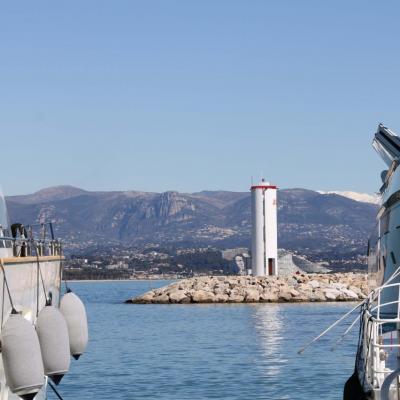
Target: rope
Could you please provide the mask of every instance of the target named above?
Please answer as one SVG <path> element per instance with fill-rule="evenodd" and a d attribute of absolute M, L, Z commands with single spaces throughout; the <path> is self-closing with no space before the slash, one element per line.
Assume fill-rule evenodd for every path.
<path fill-rule="evenodd" d="M 349 315 L 355 311 L 355 310 L 361 306 L 362 306 L 365 301 L 364 299 L 364 301 L 358 304 L 352 309 L 345 314 L 321 333 L 316 337 L 299 350 L 298 349 L 298 354 L 302 354 L 305 350 L 315 342 L 318 340 L 327 333 L 333 328 L 337 325 Z"/>
<path fill-rule="evenodd" d="M 5 295 L 5 281 L 3 278 L 2 298 L 2 307 L 1 322 L 1 326 L 3 326 L 4 315 L 5 301 L 4 303 Z"/>
<path fill-rule="evenodd" d="M 53 391 L 55 393 L 59 400 L 64 400 L 53 384 L 52 384 L 49 379 L 48 384 Z"/>
<path fill-rule="evenodd" d="M 3 261 L 4 260 L 0 259 L 0 266 L 3 272 L 4 280 L 8 295 L 11 307 L 12 307 L 12 313 L 16 313 L 17 312 L 15 309 L 12 299 L 8 283 L 4 267 Z"/>
<path fill-rule="evenodd" d="M 62 245 L 60 242 L 60 275 L 61 273 L 64 278 L 64 281 L 66 292 L 69 293 L 72 291 L 69 287 L 68 284 L 66 277 L 65 279 L 65 274 L 63 274 L 63 261 L 62 256 L 63 252 Z"/>
<path fill-rule="evenodd" d="M 298 350 L 298 354 L 302 354 L 307 348 L 317 341 L 337 325 L 351 314 L 358 308 L 363 306 L 367 303 L 376 300 L 379 291 L 387 286 L 393 280 L 400 275 L 400 265 L 394 272 L 388 280 L 381 286 L 374 289 L 368 296 L 368 297 L 358 304 L 352 309 L 332 324 L 320 334 L 308 343 L 303 347 Z M 350 325 L 350 329 L 348 328 L 345 333 L 346 334 L 348 333 L 358 319 L 359 317 Z"/>
<path fill-rule="evenodd" d="M 40 276 L 41 281 L 46 301 L 46 305 L 48 302 L 47 293 L 42 273 L 40 266 L 40 262 L 39 255 L 38 246 L 35 242 L 34 248 L 35 247 L 36 254 L 37 266 L 38 273 Z"/>
<path fill-rule="evenodd" d="M 355 319 L 340 337 L 333 346 L 332 345 L 331 351 L 335 351 L 335 350 L 339 344 L 343 341 L 344 337 L 350 332 L 355 325 L 360 319 L 367 307 L 366 306 L 368 302 L 365 302 L 360 309 L 359 315 L 355 318 Z M 360 333 L 362 325 L 360 322 L 359 337 L 359 344 L 360 342 Z"/>
<path fill-rule="evenodd" d="M 358 315 L 355 319 L 342 335 L 339 338 L 335 343 L 333 347 L 332 345 L 331 351 L 335 351 L 335 350 L 339 344 L 343 341 L 344 337 L 348 334 L 359 320 L 360 319 L 360 315 Z"/>

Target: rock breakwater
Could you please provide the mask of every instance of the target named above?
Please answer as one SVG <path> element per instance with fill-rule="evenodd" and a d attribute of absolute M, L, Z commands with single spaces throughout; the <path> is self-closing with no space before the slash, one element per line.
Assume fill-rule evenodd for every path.
<path fill-rule="evenodd" d="M 365 298 L 368 293 L 367 274 L 337 273 L 335 274 L 298 274 L 282 277 L 220 276 L 204 277 L 196 277 L 182 280 L 161 288 L 149 291 L 140 296 L 127 300 L 126 303 L 145 304 L 166 304 L 173 303 L 177 304 L 198 303 L 231 303 L 288 302 L 318 302 L 341 301 L 357 301 Z"/>

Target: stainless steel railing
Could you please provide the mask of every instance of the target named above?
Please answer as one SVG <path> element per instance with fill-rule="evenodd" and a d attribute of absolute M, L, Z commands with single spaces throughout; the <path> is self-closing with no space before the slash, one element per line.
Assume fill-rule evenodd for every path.
<path fill-rule="evenodd" d="M 56 256 L 62 254 L 62 244 L 61 240 L 55 238 L 54 234 L 53 223 L 43 223 L 41 224 L 27 225 L 25 226 L 21 224 L 12 224 L 11 229 L 3 229 L 0 225 L 0 248 L 6 249 L 10 249 L 10 254 L 16 257 L 37 256 Z"/>

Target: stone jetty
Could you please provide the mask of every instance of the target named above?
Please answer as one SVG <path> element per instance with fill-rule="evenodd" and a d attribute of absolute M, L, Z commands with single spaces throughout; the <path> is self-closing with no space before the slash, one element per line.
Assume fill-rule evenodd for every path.
<path fill-rule="evenodd" d="M 304 302 L 356 301 L 364 299 L 368 293 L 367 275 L 351 273 L 336 273 L 334 274 L 297 274 L 281 277 L 222 276 L 196 277 L 182 280 L 161 288 L 149 291 L 140 296 L 127 300 L 126 303 L 145 304 L 163 304 L 176 303 L 180 304 L 197 303 L 253 303 Z"/>

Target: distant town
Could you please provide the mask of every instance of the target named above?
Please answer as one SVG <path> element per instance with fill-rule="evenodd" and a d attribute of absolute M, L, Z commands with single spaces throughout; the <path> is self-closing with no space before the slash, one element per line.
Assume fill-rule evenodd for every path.
<path fill-rule="evenodd" d="M 65 262 L 64 278 L 71 280 L 143 279 L 177 279 L 195 276 L 212 275 L 245 275 L 249 267 L 249 249 L 242 247 L 222 250 L 211 246 L 198 248 L 193 247 L 183 248 L 164 247 L 154 244 L 138 248 L 130 248 L 121 246 L 105 247 L 94 247 L 83 250 L 76 254 L 71 254 Z M 353 256 L 328 260 L 317 258 L 310 259 L 295 251 L 279 249 L 279 265 L 282 273 L 292 273 L 298 271 L 314 272 L 365 271 L 366 267 L 366 256 L 361 256 L 357 254 Z"/>
<path fill-rule="evenodd" d="M 172 279 L 199 275 L 244 274 L 248 273 L 252 232 L 251 214 L 251 196 L 249 192 L 205 191 L 191 194 L 174 192 L 152 193 L 132 191 L 122 192 L 91 192 L 71 186 L 58 186 L 43 189 L 32 194 L 7 197 L 7 205 L 12 223 L 38 224 L 44 221 L 52 222 L 55 237 L 61 239 L 67 259 L 65 263 L 65 276 L 69 279 Z M 277 194 L 278 256 L 279 274 L 300 271 L 313 272 L 366 271 L 367 239 L 373 229 L 378 206 L 361 194 L 322 193 L 306 189 L 280 189 Z"/>

